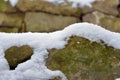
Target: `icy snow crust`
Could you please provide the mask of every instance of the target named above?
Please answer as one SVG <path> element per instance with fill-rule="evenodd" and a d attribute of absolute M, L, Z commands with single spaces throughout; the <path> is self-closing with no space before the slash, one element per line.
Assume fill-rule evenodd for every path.
<path fill-rule="evenodd" d="M 88 6 L 88 7 L 92 7 L 92 5 L 91 4 L 97 0 L 67 0 L 67 2 L 73 3 L 72 4 L 73 7 L 79 7 L 77 6 L 81 7 Z M 55 4 L 59 4 L 64 3 L 65 5 L 66 1 L 65 0 L 44 0 L 50 2 L 51 2 Z M 14 6 L 16 5 L 19 0 L 9 0 L 10 2 L 11 5 Z M 34 1 L 32 0 L 27 0 L 30 1 Z M 4 0 L 4 1 L 8 1 L 8 0 Z"/>
<path fill-rule="evenodd" d="M 46 61 L 46 59 L 48 56 L 48 49 L 54 49 L 52 48 L 59 49 L 64 48 L 67 43 L 67 42 L 71 36 L 78 36 L 89 39 L 90 41 L 99 42 L 103 41 L 109 46 L 111 46 L 117 49 L 120 49 L 120 34 L 118 33 L 112 32 L 105 29 L 99 26 L 93 24 L 87 23 L 75 23 L 77 24 L 73 24 L 60 31 L 58 31 L 50 33 L 13 33 L 0 33 L 0 80 L 48 80 L 58 76 L 61 77 L 61 80 L 67 80 L 66 76 L 60 71 L 59 70 L 53 71 L 49 70 L 45 65 Z M 21 46 L 24 45 L 28 45 L 33 48 L 34 52 L 33 50 L 34 54 L 31 57 L 31 59 L 25 62 L 18 65 L 15 69 L 16 70 L 9 70 L 9 67 L 7 62 L 4 56 L 5 56 L 4 53 L 5 50 L 12 46 Z"/>

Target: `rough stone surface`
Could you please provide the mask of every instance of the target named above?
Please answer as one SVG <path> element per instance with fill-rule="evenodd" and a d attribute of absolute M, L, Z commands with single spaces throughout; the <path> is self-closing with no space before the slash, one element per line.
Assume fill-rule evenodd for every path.
<path fill-rule="evenodd" d="M 50 53 L 49 57 L 47 61 L 47 64 L 48 68 L 55 70 L 58 69 L 62 70 L 68 78 L 68 80 L 116 80 L 114 79 L 120 77 L 120 64 L 119 66 L 120 58 L 120 50 L 116 50 L 111 47 L 109 47 L 103 44 L 99 44 L 94 42 L 92 43 L 88 40 L 78 37 L 72 37 L 69 41 L 65 48 L 60 50 L 56 50 L 54 49 L 49 51 Z"/>
<path fill-rule="evenodd" d="M 21 26 L 22 24 L 23 19 L 23 15 L 21 14 L 9 14 L 5 13 L 7 14 L 1 13 L 0 14 L 0 27 L 7 27 L 11 28 L 16 27 L 17 28 Z"/>
<path fill-rule="evenodd" d="M 17 33 L 18 32 L 18 28 L 8 28 L 4 27 L 6 28 L 0 28 L 0 32 L 4 32 L 11 33 L 12 32 Z"/>
<path fill-rule="evenodd" d="M 64 4 L 56 5 L 52 3 L 47 2 L 43 0 L 30 0 L 32 1 L 24 0 L 20 0 L 18 4 L 17 3 L 17 8 L 22 11 L 24 12 L 27 11 L 41 11 L 50 13 L 55 14 L 66 15 L 70 15 L 68 16 L 72 15 L 76 16 L 80 16 L 81 12 L 81 9 L 79 8 L 72 8 L 70 3 L 69 3 L 65 5 Z"/>
<path fill-rule="evenodd" d="M 118 15 L 119 14 L 117 8 L 117 7 L 119 4 L 119 0 L 106 0 L 102 1 L 100 3 L 100 1 L 95 3 L 94 5 L 93 3 L 93 8 L 104 13 L 112 15 Z"/>
<path fill-rule="evenodd" d="M 10 2 L 5 2 L 4 0 L 0 0 L 0 12 L 11 12 L 9 13 L 14 12 L 18 11 L 14 8 L 16 7 L 12 7 L 9 3 Z"/>
<path fill-rule="evenodd" d="M 39 32 L 41 31 L 42 32 L 46 31 L 49 32 L 57 30 L 62 29 L 67 26 L 73 23 L 80 22 L 89 22 L 101 25 L 102 26 L 113 31 L 117 31 L 120 32 L 119 26 L 120 24 L 120 5 L 120 1 L 118 0 L 97 0 L 96 2 L 92 3 L 92 8 L 85 6 L 82 8 L 74 8 L 70 5 L 72 4 L 67 2 L 64 4 L 63 3 L 58 5 L 48 2 L 44 0 L 29 0 L 31 1 L 25 0 L 19 0 L 19 1 L 15 7 L 12 7 L 9 2 L 4 2 L 4 0 L 0 0 L 0 31 L 3 32 L 24 32 L 28 31 Z M 97 14 L 96 12 L 97 10 Z M 33 17 L 33 21 L 32 19 Z"/>
<path fill-rule="evenodd" d="M 92 23 L 97 24 L 104 27 L 104 28 L 108 29 L 112 31 L 115 31 L 120 32 L 120 18 L 115 17 L 110 15 L 106 15 L 100 12 L 94 11 L 96 12 L 93 12 L 84 16 L 83 17 L 83 21 Z"/>
<path fill-rule="evenodd" d="M 29 12 L 30 13 L 26 13 L 25 18 L 26 27 L 27 31 L 38 32 L 47 32 L 54 31 L 62 29 L 67 26 L 74 23 L 79 22 L 79 19 L 74 17 L 70 17 L 54 15 L 43 13 Z"/>
<path fill-rule="evenodd" d="M 7 60 L 9 64 L 11 69 L 14 69 L 18 64 L 23 62 L 29 59 L 33 53 L 32 48 L 28 47 L 30 46 L 25 45 L 24 46 L 18 47 L 14 46 L 10 48 L 5 51 L 5 57 Z"/>
<path fill-rule="evenodd" d="M 102 12 L 106 14 L 115 16 L 119 15 L 119 12 L 117 8 L 119 4 L 119 0 L 102 0 L 104 1 L 100 0 L 102 1 L 96 1 L 96 2 L 92 4 L 94 5 L 90 8 L 88 7 L 84 7 L 82 10 L 83 13 L 88 13 L 94 11 L 98 11 Z"/>

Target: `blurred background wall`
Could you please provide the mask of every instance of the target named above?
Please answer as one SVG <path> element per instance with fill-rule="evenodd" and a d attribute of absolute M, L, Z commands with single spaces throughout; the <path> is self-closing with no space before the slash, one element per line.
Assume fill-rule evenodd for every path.
<path fill-rule="evenodd" d="M 79 22 L 88 22 L 92 23 L 97 24 L 106 28 L 112 31 L 120 32 L 120 1 L 118 0 L 111 0 L 97 1 L 92 4 L 92 7 L 90 7 L 84 6 L 83 8 L 77 7 L 79 8 L 73 8 L 71 5 L 71 3 L 67 3 L 66 5 L 62 4 L 56 5 L 52 3 L 47 2 L 44 0 L 29 0 L 31 1 L 25 0 L 19 0 L 19 1 L 15 7 L 12 7 L 9 2 L 5 2 L 4 0 L 0 0 L 0 32 L 30 32 L 28 31 L 35 32 L 49 32 L 63 29 L 65 27 L 71 24 Z"/>

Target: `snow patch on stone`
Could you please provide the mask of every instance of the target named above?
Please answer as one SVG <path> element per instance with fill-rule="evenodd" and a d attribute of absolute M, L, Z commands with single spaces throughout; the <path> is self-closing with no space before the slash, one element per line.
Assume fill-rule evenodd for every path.
<path fill-rule="evenodd" d="M 68 0 L 66 1 L 72 3 L 72 6 L 75 7 L 84 7 L 85 6 L 92 7 L 92 5 L 91 4 L 97 0 Z M 55 4 L 67 3 L 66 2 L 65 0 L 44 0 L 50 2 L 51 2 Z"/>
<path fill-rule="evenodd" d="M 72 6 L 75 7 L 84 7 L 85 6 L 92 7 L 92 3 L 96 1 L 104 1 L 102 0 L 65 0 L 67 1 L 63 0 L 44 0 L 55 4 L 66 4 L 66 2 L 68 2 L 72 3 Z M 9 1 L 10 3 L 13 7 L 17 4 L 19 0 L 3 0 L 5 1 Z M 32 0 L 27 0 L 30 1 L 34 1 Z"/>

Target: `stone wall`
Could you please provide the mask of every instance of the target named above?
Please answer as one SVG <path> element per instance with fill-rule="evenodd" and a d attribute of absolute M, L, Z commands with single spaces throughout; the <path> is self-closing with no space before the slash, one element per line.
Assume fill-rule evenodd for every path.
<path fill-rule="evenodd" d="M 30 31 L 35 32 L 49 32 L 58 30 L 62 29 L 67 26 L 74 23 L 81 22 L 88 22 L 100 25 L 110 30 L 120 32 L 120 5 L 119 0 L 111 0 L 97 1 L 93 3 L 91 8 L 86 6 L 82 8 L 73 8 L 70 3 L 68 3 L 65 5 L 59 4 L 61 5 L 56 5 L 52 3 L 47 2 L 43 0 L 30 0 L 32 1 L 24 0 L 19 0 L 19 1 L 15 7 L 13 7 L 8 3 L 10 2 L 5 2 L 2 0 L 0 0 L 0 31 L 3 32 L 26 32 Z"/>
<path fill-rule="evenodd" d="M 97 1 L 93 3 L 91 8 L 86 6 L 82 8 L 73 8 L 70 3 L 69 3 L 65 5 L 59 4 L 61 5 L 57 5 L 47 2 L 43 0 L 19 0 L 19 1 L 15 7 L 13 7 L 8 3 L 10 2 L 5 2 L 2 0 L 0 0 L 0 32 L 30 32 L 28 31 L 37 32 L 49 32 L 59 30 L 71 24 L 79 22 L 88 22 L 100 25 L 112 31 L 120 32 L 120 1 L 118 0 L 105 0 Z M 67 76 L 68 80 L 116 80 L 114 79 L 120 77 L 120 68 L 119 64 L 120 60 L 120 50 L 113 49 L 112 47 L 108 47 L 108 46 L 104 44 L 92 43 L 89 41 L 85 39 L 77 37 L 72 37 L 64 49 L 58 50 L 53 49 L 48 51 L 50 54 L 48 59 L 47 60 L 47 67 L 53 70 L 59 69 L 60 70 Z M 5 51 L 5 57 L 7 60 L 11 69 L 14 69 L 18 64 L 23 62 L 29 59 L 33 52 L 31 48 L 26 45 L 21 47 L 14 46 Z M 61 80 L 59 79 L 53 79 L 56 80 Z"/>

